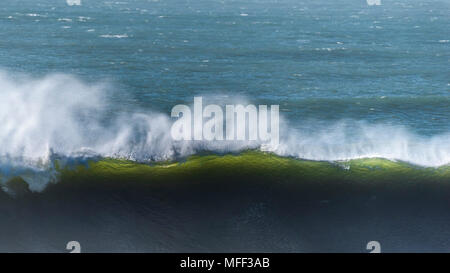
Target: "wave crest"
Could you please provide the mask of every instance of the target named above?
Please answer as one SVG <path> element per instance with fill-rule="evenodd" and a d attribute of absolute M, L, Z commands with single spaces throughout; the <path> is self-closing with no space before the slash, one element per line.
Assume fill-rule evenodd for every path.
<path fill-rule="evenodd" d="M 289 156 L 312 160 L 334 161 L 376 157 L 404 161 L 419 165 L 435 167 L 450 164 L 450 134 L 426 137 L 415 134 L 402 127 L 385 125 L 372 125 L 359 121 L 344 121 L 319 130 L 314 122 L 306 126 L 315 129 L 315 133 L 304 130 L 297 130 L 284 125 L 280 133 L 280 144 L 274 148 L 254 141 L 208 141 L 174 142 L 169 134 L 172 121 L 167 114 L 156 113 L 148 111 L 136 111 L 130 114 L 112 114 L 109 106 L 113 103 L 108 96 L 112 89 L 105 84 L 88 84 L 70 75 L 54 74 L 38 79 L 0 72 L 0 170 L 2 183 L 15 176 L 19 176 L 29 183 L 31 189 L 37 191 L 43 190 L 48 182 L 56 180 L 53 161 L 55 157 L 68 159 L 72 158 L 85 159 L 96 157 L 106 157 L 127 159 L 141 162 L 169 160 L 194 154 L 200 151 L 227 152 L 235 152 L 247 149 L 257 149 L 270 151 L 282 156 Z M 63 160 L 64 164 L 70 164 L 71 160 Z"/>

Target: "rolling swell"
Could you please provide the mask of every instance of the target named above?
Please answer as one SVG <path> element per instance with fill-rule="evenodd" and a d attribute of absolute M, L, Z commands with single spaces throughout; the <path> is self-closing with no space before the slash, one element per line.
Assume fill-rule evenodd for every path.
<path fill-rule="evenodd" d="M 286 181 L 301 181 L 301 183 L 331 180 L 347 181 L 351 183 L 371 183 L 395 180 L 411 183 L 416 182 L 439 182 L 450 181 L 450 166 L 444 166 L 437 168 L 415 166 L 406 162 L 398 162 L 380 158 L 367 158 L 333 162 L 300 160 L 293 158 L 281 157 L 275 154 L 256 151 L 247 151 L 243 153 L 222 155 L 213 154 L 195 155 L 179 162 L 167 161 L 150 164 L 138 163 L 132 161 L 116 159 L 105 159 L 91 160 L 84 164 L 80 165 L 61 168 L 56 161 L 56 170 L 59 174 L 58 178 L 62 184 L 71 184 L 76 177 L 84 177 L 96 184 L 95 180 L 122 181 L 133 179 L 144 184 L 153 183 L 171 183 L 165 181 L 171 181 L 184 184 L 183 180 L 191 180 L 197 178 L 203 180 L 209 176 L 218 177 L 226 177 L 230 175 L 243 179 L 249 177 L 263 181 L 270 181 L 274 178 L 282 178 Z"/>
<path fill-rule="evenodd" d="M 448 133 L 421 135 L 400 126 L 349 120 L 323 125 L 319 123 L 301 124 L 299 130 L 286 124 L 282 127 L 280 146 L 267 148 L 273 153 L 262 153 L 262 143 L 189 142 L 175 143 L 169 135 L 172 120 L 166 115 L 145 110 L 117 113 L 111 107 L 117 99 L 101 84 L 89 84 L 69 75 L 50 75 L 43 78 L 13 77 L 7 73 L 0 73 L 0 180 L 3 191 L 0 191 L 0 251 L 16 251 L 63 252 L 67 241 L 78 240 L 84 252 L 106 252 L 259 251 L 365 251 L 365 244 L 372 240 L 381 241 L 383 251 L 445 251 L 449 249 L 450 209 L 449 147 Z M 229 155 L 204 155 L 204 151 Z"/>
<path fill-rule="evenodd" d="M 51 184 L 41 193 L 31 192 L 21 178 L 8 182 L 9 193 L 0 197 L 0 216 L 4 220 L 0 230 L 0 251 L 40 251 L 63 252 L 67 241 L 78 240 L 86 252 L 107 251 L 143 252 L 160 251 L 166 252 L 189 251 L 289 251 L 298 252 L 349 251 L 364 252 L 366 242 L 373 240 L 381 241 L 382 251 L 446 251 L 450 245 L 448 234 L 450 219 L 447 212 L 450 207 L 450 171 L 448 167 L 426 168 L 380 159 L 364 159 L 333 163 L 297 160 L 259 152 L 250 151 L 235 155 L 198 155 L 181 162 L 168 162 L 151 165 L 112 159 L 105 159 L 59 170 L 59 183 Z"/>

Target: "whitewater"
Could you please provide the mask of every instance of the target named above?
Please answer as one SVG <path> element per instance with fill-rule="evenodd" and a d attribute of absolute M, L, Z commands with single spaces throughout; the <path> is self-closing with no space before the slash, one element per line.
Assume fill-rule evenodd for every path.
<path fill-rule="evenodd" d="M 280 144 L 275 146 L 255 141 L 175 141 L 171 139 L 170 129 L 173 122 L 168 113 L 151 112 L 147 109 L 135 110 L 134 112 L 117 114 L 110 111 L 107 93 L 114 92 L 115 88 L 105 81 L 91 84 L 69 74 L 53 74 L 38 78 L 27 75 L 14 75 L 3 70 L 0 74 L 0 163 L 0 169 L 3 183 L 13 177 L 20 176 L 30 184 L 30 190 L 42 191 L 49 182 L 55 181 L 54 160 L 58 160 L 59 164 L 74 164 L 91 159 L 106 158 L 124 159 L 145 163 L 178 160 L 197 153 L 206 151 L 223 154 L 253 149 L 271 152 L 277 155 L 317 161 L 342 161 L 365 158 L 379 158 L 402 161 L 425 167 L 440 167 L 450 163 L 450 133 L 431 136 L 422 136 L 414 133 L 404 127 L 379 124 L 370 124 L 366 121 L 344 120 L 312 132 L 293 129 L 286 120 L 282 123 L 280 134 Z"/>

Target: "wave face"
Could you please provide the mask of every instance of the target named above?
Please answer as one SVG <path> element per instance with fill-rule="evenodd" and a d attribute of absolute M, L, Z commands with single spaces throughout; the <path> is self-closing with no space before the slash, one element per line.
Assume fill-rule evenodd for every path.
<path fill-rule="evenodd" d="M 16 252 L 64 252 L 67 241 L 76 240 L 81 243 L 83 252 L 259 252 L 366 252 L 366 242 L 373 240 L 381 241 L 383 252 L 447 251 L 450 244 L 447 233 L 450 226 L 449 206 L 450 182 L 450 167 L 418 168 L 405 163 L 379 159 L 361 159 L 337 163 L 297 160 L 260 152 L 251 151 L 233 155 L 195 155 L 180 163 L 161 163 L 151 166 L 130 161 L 111 159 L 88 162 L 87 166 L 80 165 L 59 170 L 59 183 L 50 185 L 41 193 L 30 192 L 25 183 L 17 179 L 7 184 L 10 195 L 0 193 L 1 236 L 0 251 Z"/>
<path fill-rule="evenodd" d="M 105 83 L 89 84 L 69 75 L 56 74 L 37 79 L 23 75 L 13 76 L 3 71 L 0 75 L 0 154 L 2 181 L 4 182 L 16 176 L 20 176 L 29 183 L 32 190 L 41 191 L 49 181 L 55 180 L 54 161 L 57 157 L 62 165 L 98 157 L 124 159 L 142 162 L 174 160 L 203 151 L 223 153 L 241 151 L 245 149 L 258 149 L 272 152 L 278 155 L 311 160 L 334 161 L 376 157 L 409 162 L 416 165 L 438 167 L 450 163 L 450 137 L 449 133 L 428 137 L 420 136 L 410 132 L 405 128 L 380 124 L 375 125 L 357 121 L 345 120 L 313 132 L 291 128 L 285 121 L 280 133 L 280 145 L 270 146 L 253 141 L 211 141 L 174 142 L 169 134 L 172 121 L 167 114 L 136 110 L 125 114 L 116 114 L 108 107 L 111 103 L 108 95 L 114 88 Z M 310 128 L 315 128 L 315 124 L 311 123 Z"/>

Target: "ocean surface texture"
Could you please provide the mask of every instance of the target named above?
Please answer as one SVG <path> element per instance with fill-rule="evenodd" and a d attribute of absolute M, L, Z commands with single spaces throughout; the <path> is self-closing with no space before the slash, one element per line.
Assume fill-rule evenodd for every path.
<path fill-rule="evenodd" d="M 367 241 L 380 241 L 383 251 L 450 251 L 450 0 L 335 0 L 125 0 L 115 1 L 15 0 L 2 2 L 0 6 L 0 217 L 0 251 L 64 252 L 67 241 L 79 241 L 86 252 L 201 251 L 366 252 Z M 266 145 L 257 141 L 174 141 L 170 135 L 172 107 L 178 104 L 193 105 L 194 96 L 202 96 L 205 104 L 280 105 L 280 145 Z"/>

